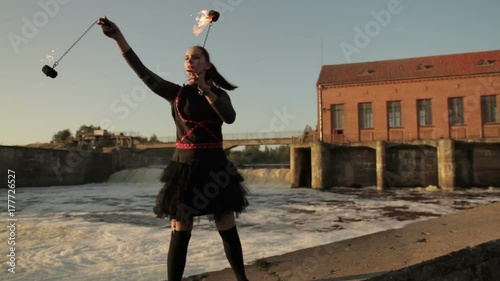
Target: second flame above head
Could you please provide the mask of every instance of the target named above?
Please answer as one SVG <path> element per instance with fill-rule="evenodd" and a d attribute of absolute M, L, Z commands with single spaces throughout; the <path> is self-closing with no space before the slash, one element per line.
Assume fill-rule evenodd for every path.
<path fill-rule="evenodd" d="M 220 13 L 216 11 L 212 10 L 208 11 L 209 10 L 203 10 L 199 12 L 197 18 L 196 16 L 196 20 L 197 24 L 193 26 L 193 32 L 195 36 L 196 36 L 200 35 L 203 31 L 205 27 L 218 20 L 220 16 Z"/>

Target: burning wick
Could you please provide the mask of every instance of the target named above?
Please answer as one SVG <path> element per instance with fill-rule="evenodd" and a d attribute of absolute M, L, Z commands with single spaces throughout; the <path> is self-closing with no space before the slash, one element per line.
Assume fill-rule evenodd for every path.
<path fill-rule="evenodd" d="M 53 64 L 55 60 L 54 61 L 54 56 L 52 55 L 46 54 L 45 58 L 40 60 L 42 63 L 49 64 Z M 55 51 L 56 50 L 52 50 L 51 53 L 54 53 Z"/>
<path fill-rule="evenodd" d="M 205 27 L 209 24 L 210 24 L 210 20 L 208 17 L 208 11 L 206 10 L 201 10 L 203 11 L 199 12 L 197 17 L 195 18 L 197 22 L 197 24 L 193 26 L 193 32 L 195 36 L 199 36 L 203 31 Z"/>
<path fill-rule="evenodd" d="M 210 25 L 218 20 L 220 15 L 217 11 L 211 10 L 212 11 L 205 10 L 201 10 L 203 11 L 199 12 L 197 17 L 195 18 L 197 22 L 197 24 L 193 26 L 193 32 L 195 36 L 199 36 L 203 31 L 205 27 Z"/>

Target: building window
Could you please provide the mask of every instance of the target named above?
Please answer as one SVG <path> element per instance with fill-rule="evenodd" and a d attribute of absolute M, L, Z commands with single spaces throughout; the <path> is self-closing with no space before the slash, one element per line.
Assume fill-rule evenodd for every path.
<path fill-rule="evenodd" d="M 401 116 L 401 102 L 399 101 L 389 101 L 388 104 L 388 124 L 389 128 L 402 127 Z"/>
<path fill-rule="evenodd" d="M 373 121 L 372 110 L 372 104 L 370 103 L 360 103 L 359 106 L 359 116 L 360 128 L 363 129 L 369 128 L 373 128 L 373 124 L 372 119 Z"/>
<path fill-rule="evenodd" d="M 417 100 L 418 121 L 419 126 L 427 126 L 432 125 L 432 108 L 431 99 L 424 99 L 420 100 Z"/>
<path fill-rule="evenodd" d="M 429 65 L 421 64 L 417 67 L 417 71 L 427 71 L 433 68 L 433 65 Z"/>
<path fill-rule="evenodd" d="M 336 105 L 331 105 L 332 121 L 332 129 L 344 129 L 344 105 L 342 104 L 338 104 Z"/>
<path fill-rule="evenodd" d="M 495 64 L 495 60 L 491 60 L 481 59 L 477 62 L 476 66 L 482 67 L 485 66 L 491 66 Z"/>
<path fill-rule="evenodd" d="M 370 76 L 374 74 L 375 72 L 376 71 L 372 69 L 368 69 L 366 70 L 365 70 L 359 73 L 358 76 Z"/>
<path fill-rule="evenodd" d="M 463 98 L 462 97 L 458 97 L 456 98 L 449 98 L 449 121 L 451 125 L 457 125 L 464 124 L 463 100 Z"/>
<path fill-rule="evenodd" d="M 482 116 L 483 123 L 496 123 L 498 122 L 498 118 L 497 103 L 496 95 L 491 95 L 487 96 L 481 96 L 481 100 Z"/>

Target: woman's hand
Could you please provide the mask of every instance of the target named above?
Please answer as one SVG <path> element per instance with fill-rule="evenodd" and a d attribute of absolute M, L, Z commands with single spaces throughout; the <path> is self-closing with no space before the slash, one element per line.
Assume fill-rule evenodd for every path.
<path fill-rule="evenodd" d="M 118 37 L 122 36 L 121 32 L 117 25 L 111 21 L 106 17 L 102 18 L 99 18 L 96 23 L 101 26 L 103 33 L 108 37 L 113 39 L 117 39 Z"/>
<path fill-rule="evenodd" d="M 194 72 L 190 72 L 189 74 L 188 81 L 190 85 L 197 85 L 199 91 L 203 92 L 202 91 L 210 88 L 210 86 L 206 83 L 205 78 L 205 72 L 203 72 L 200 74 L 198 74 Z"/>

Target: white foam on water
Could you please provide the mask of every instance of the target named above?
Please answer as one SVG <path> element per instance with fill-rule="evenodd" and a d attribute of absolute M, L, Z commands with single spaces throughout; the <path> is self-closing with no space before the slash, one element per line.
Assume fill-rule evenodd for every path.
<path fill-rule="evenodd" d="M 134 169 L 128 169 L 117 172 L 111 175 L 107 182 L 116 183 L 158 183 L 160 177 L 163 170 L 162 168 L 138 168 Z"/>
<path fill-rule="evenodd" d="M 272 185 L 276 187 L 280 186 L 281 187 L 290 187 L 289 181 L 290 175 L 290 169 L 279 168 L 275 169 L 256 168 L 254 169 L 241 169 L 239 170 L 242 175 L 245 179 L 245 183 L 252 185 Z"/>
<path fill-rule="evenodd" d="M 156 195 L 162 184 L 157 181 L 162 169 L 126 170 L 114 175 L 108 183 L 37 188 L 18 188 L 16 196 L 17 217 L 16 240 L 16 274 L 9 275 L 10 280 L 166 280 L 167 259 L 170 231 L 167 220 L 155 218 L 152 212 Z M 250 184 L 249 207 L 237 220 L 246 263 L 250 263 L 257 259 L 368 234 L 393 228 L 399 228 L 411 222 L 423 220 L 500 200 L 500 190 L 496 188 L 449 192 L 442 192 L 433 188 L 419 188 L 378 191 L 373 188 L 358 189 L 340 188 L 330 191 L 320 191 L 303 188 L 296 189 L 286 188 L 281 184 L 269 184 L 264 180 L 273 172 L 254 171 L 248 170 L 245 175 L 247 179 L 253 176 L 266 184 Z M 185 276 L 221 269 L 229 266 L 224 254 L 221 240 L 213 224 L 205 219 L 195 223 L 189 248 Z M 1 228 L 0 237 L 8 237 L 7 228 Z M 0 262 L 7 263 L 7 255 L 2 255 Z M 277 181 L 271 176 L 269 182 Z M 421 212 L 421 216 L 410 216 Z"/>

